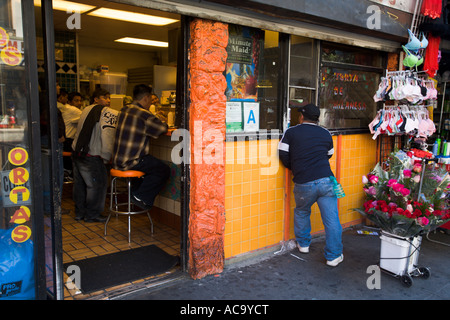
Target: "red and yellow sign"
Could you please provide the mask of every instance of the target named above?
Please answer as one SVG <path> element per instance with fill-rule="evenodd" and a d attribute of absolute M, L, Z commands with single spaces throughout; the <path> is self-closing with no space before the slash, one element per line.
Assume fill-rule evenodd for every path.
<path fill-rule="evenodd" d="M 8 159 L 11 165 L 18 166 L 7 173 L 7 171 L 2 173 L 3 179 L 8 177 L 10 184 L 5 184 L 11 186 L 12 189 L 9 194 L 9 200 L 13 206 L 16 205 L 20 206 L 11 217 L 9 223 L 18 225 L 13 230 L 11 234 L 12 240 L 18 243 L 22 243 L 30 239 L 32 232 L 29 226 L 24 224 L 31 220 L 31 212 L 29 208 L 24 205 L 30 198 L 30 190 L 25 186 L 28 185 L 30 176 L 29 172 L 26 168 L 22 167 L 28 160 L 28 153 L 24 148 L 16 147 L 11 150 L 8 154 Z"/>
<path fill-rule="evenodd" d="M 21 51 L 20 51 L 18 47 L 20 43 L 24 44 L 19 40 L 11 40 L 8 34 L 4 28 L 0 27 L 0 62 L 12 66 L 16 66 L 20 64 L 23 60 L 23 55 Z"/>
<path fill-rule="evenodd" d="M 26 163 L 28 159 L 28 154 L 26 150 L 23 148 L 17 147 L 13 149 L 8 153 L 8 159 L 10 163 L 16 166 L 18 166 L 22 165 Z"/>
<path fill-rule="evenodd" d="M 22 54 L 17 48 L 10 46 L 7 47 L 3 48 L 0 53 L 1 60 L 6 64 L 11 66 L 15 66 L 19 65 L 22 61 Z"/>
<path fill-rule="evenodd" d="M 6 46 L 9 40 L 9 36 L 5 29 L 1 27 L 0 28 L 0 47 L 2 47 Z"/>
<path fill-rule="evenodd" d="M 22 225 L 16 226 L 13 230 L 11 234 L 12 240 L 18 243 L 22 243 L 28 240 L 31 236 L 31 230 L 28 226 Z"/>
<path fill-rule="evenodd" d="M 31 213 L 29 208 L 25 206 L 19 206 L 21 207 L 17 210 L 16 210 L 14 214 L 11 218 L 10 223 L 21 224 L 22 224 L 29 221 L 31 216 Z"/>

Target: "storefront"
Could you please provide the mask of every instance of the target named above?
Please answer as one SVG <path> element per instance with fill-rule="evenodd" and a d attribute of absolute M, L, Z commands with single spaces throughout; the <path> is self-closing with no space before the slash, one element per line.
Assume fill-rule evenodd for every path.
<path fill-rule="evenodd" d="M 351 209 L 362 205 L 361 177 L 377 163 L 377 144 L 366 127 L 376 114 L 377 106 L 372 97 L 388 65 L 398 63 L 399 42 L 406 42 L 406 29 L 411 20 L 411 8 L 389 8 L 372 1 L 349 1 L 340 9 L 343 13 L 350 4 L 359 14 L 336 22 L 336 11 L 325 12 L 322 6 L 303 1 L 302 9 L 285 7 L 273 8 L 264 1 L 251 1 L 235 9 L 233 1 L 190 2 L 184 1 L 123 1 L 96 5 L 91 1 L 78 1 L 91 6 L 79 15 L 52 8 L 51 1 L 38 1 L 34 7 L 24 1 L 4 1 L 1 46 L 2 115 L 10 120 L 2 133 L 2 185 L 7 186 L 2 189 L 2 231 L 7 232 L 8 248 L 22 248 L 20 260 L 30 259 L 34 264 L 28 272 L 32 295 L 25 299 L 45 299 L 48 293 L 54 299 L 78 299 L 93 296 L 109 297 L 114 291 L 101 290 L 87 294 L 66 286 L 72 278 L 67 266 L 84 259 L 154 244 L 181 260 L 179 266 L 168 270 L 173 279 L 180 272 L 186 272 L 195 279 L 221 272 L 226 264 L 262 250 L 270 250 L 293 237 L 293 202 L 291 177 L 278 160 L 277 149 L 279 139 L 287 126 L 295 125 L 299 114 L 289 108 L 289 101 L 318 104 L 321 109 L 321 123 L 332 132 L 336 154 L 331 160 L 332 169 L 345 190 L 347 196 L 339 201 L 342 225 L 347 226 L 362 223 L 362 216 Z M 132 86 L 142 82 L 151 84 L 163 103 L 158 109 L 167 118 L 174 111 L 175 118 L 172 130 L 152 143 L 153 154 L 171 166 L 171 178 L 151 212 L 156 231 L 151 237 L 147 220 L 137 220 L 132 229 L 130 245 L 123 233 L 126 223 L 119 218 L 114 221 L 116 230 L 103 236 L 103 225 L 74 221 L 73 212 L 64 215 L 64 210 L 73 208 L 70 184 L 60 185 L 58 159 L 62 155 L 57 145 L 56 83 L 68 91 L 79 91 L 87 97 L 96 86 L 106 86 L 111 92 L 111 106 L 120 109 Z M 174 19 L 165 29 L 170 47 L 159 51 L 136 49 L 130 45 L 118 49 L 101 41 L 105 28 L 114 37 L 124 33 L 152 37 L 138 21 L 123 23 L 118 29 L 107 20 L 91 14 L 101 7 Z M 380 29 L 370 29 L 367 22 L 376 12 L 367 9 L 375 3 L 380 12 L 395 13 L 398 19 L 393 21 L 388 15 L 380 15 Z M 13 297 L 27 281 L 21 279 L 13 279 L 5 283 L 0 295 Z M 49 106 L 48 139 L 44 141 L 39 112 L 45 105 Z M 314 208 L 312 218 L 313 233 L 323 231 L 318 208 Z M 132 282 L 118 290 L 132 290 L 140 285 L 137 281 Z M 270 15 L 257 12 L 252 8 L 259 4 Z M 159 274 L 140 283 L 158 282 Z M 47 195 L 50 207 L 45 209 Z"/>

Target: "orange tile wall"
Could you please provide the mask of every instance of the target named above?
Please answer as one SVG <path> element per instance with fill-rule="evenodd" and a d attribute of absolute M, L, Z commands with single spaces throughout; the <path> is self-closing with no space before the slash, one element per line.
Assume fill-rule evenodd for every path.
<path fill-rule="evenodd" d="M 258 149 L 258 141 L 226 142 L 225 193 L 225 203 L 226 219 L 224 244 L 225 258 L 229 258 L 277 244 L 284 240 L 285 172 L 284 168 L 278 161 L 278 165 L 272 164 L 271 174 L 267 175 L 261 174 L 261 169 L 268 168 L 267 161 L 258 161 L 257 152 L 251 152 Z M 340 222 L 345 226 L 361 223 L 361 216 L 351 209 L 362 206 L 364 197 L 361 178 L 375 166 L 377 145 L 370 134 L 360 134 L 356 135 L 344 135 L 341 139 L 341 162 L 340 181 L 347 196 L 339 200 Z M 323 227 L 318 206 L 314 204 L 311 216 L 312 234 L 323 233 Z M 295 207 L 294 197 L 291 190 L 289 224 L 289 239 L 294 239 L 293 222 L 293 211 Z M 331 169 L 336 175 L 336 153 L 330 160 Z M 271 153 L 276 152 L 277 140 L 270 147 Z M 337 137 L 333 136 L 335 151 L 337 147 Z M 275 154 L 276 158 L 271 158 L 272 162 L 279 160 Z M 293 185 L 291 181 L 289 186 L 293 191 Z"/>
<path fill-rule="evenodd" d="M 280 164 L 277 154 L 278 140 L 262 140 L 258 141 L 248 141 L 226 142 L 225 190 L 225 207 L 226 217 L 224 247 L 226 258 L 263 248 L 280 242 L 283 237 L 284 189 L 284 169 Z M 261 143 L 269 143 L 267 155 L 271 155 L 271 163 L 260 160 L 258 156 Z M 263 172 L 272 166 L 270 172 Z"/>

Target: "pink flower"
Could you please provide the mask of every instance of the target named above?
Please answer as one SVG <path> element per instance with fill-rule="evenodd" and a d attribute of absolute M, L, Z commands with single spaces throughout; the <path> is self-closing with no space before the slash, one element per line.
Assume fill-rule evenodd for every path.
<path fill-rule="evenodd" d="M 408 204 L 406 208 L 406 210 L 410 211 L 408 212 L 413 212 L 413 208 L 411 204 Z"/>
<path fill-rule="evenodd" d="M 413 179 L 413 180 L 415 183 L 419 183 L 421 178 L 420 175 L 416 175 Z"/>
<path fill-rule="evenodd" d="M 417 218 L 417 220 L 419 224 L 419 225 L 424 226 L 428 225 L 429 223 L 429 219 L 425 217 L 421 217 Z"/>
<path fill-rule="evenodd" d="M 412 171 L 408 169 L 404 169 L 406 170 L 403 170 L 403 175 L 406 177 L 411 177 L 412 173 Z"/>
<path fill-rule="evenodd" d="M 370 183 L 375 184 L 379 181 L 379 178 L 377 176 L 373 175 L 369 178 Z"/>
<path fill-rule="evenodd" d="M 367 190 L 366 192 L 370 195 L 374 196 L 375 194 L 376 196 L 376 191 L 375 187 L 371 186 L 367 189 Z"/>
<path fill-rule="evenodd" d="M 392 189 L 396 192 L 401 192 L 401 191 L 404 187 L 403 185 L 399 183 L 396 183 L 392 185 Z"/>
<path fill-rule="evenodd" d="M 397 180 L 393 179 L 390 179 L 387 184 L 388 187 L 392 187 L 393 185 L 397 184 Z"/>
<path fill-rule="evenodd" d="M 367 184 L 369 181 L 367 177 L 365 176 L 362 177 L 362 182 L 363 184 Z"/>
<path fill-rule="evenodd" d="M 405 197 L 409 195 L 410 194 L 410 190 L 406 188 L 402 188 L 401 190 L 400 188 L 400 193 Z"/>
<path fill-rule="evenodd" d="M 415 164 L 413 168 L 413 171 L 417 173 L 420 173 L 422 170 L 422 166 L 419 164 Z"/>

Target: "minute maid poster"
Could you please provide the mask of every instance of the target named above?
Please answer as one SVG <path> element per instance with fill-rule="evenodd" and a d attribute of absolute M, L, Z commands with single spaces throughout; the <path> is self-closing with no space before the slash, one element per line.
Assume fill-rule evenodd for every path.
<path fill-rule="evenodd" d="M 259 113 L 258 92 L 257 87 L 260 62 L 262 58 L 261 49 L 263 47 L 264 35 L 262 30 L 241 26 L 229 25 L 229 40 L 227 48 L 228 55 L 226 69 L 226 74 L 227 88 L 226 92 L 227 100 L 227 132 L 255 131 L 259 131 Z"/>

